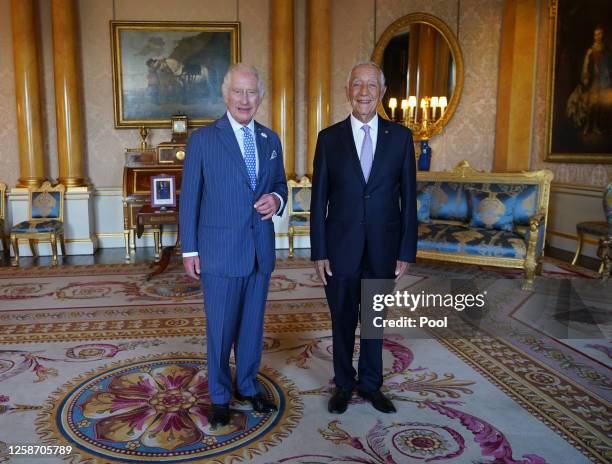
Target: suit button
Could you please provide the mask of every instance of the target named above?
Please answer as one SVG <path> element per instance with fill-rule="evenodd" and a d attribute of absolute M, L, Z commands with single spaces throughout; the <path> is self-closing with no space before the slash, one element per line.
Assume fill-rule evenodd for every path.
<path fill-rule="evenodd" d="M 369 199 L 370 197 L 370 195 L 366 195 L 365 194 L 364 199 Z"/>
<path fill-rule="evenodd" d="M 365 221 L 360 221 L 361 226 L 362 225 L 365 225 Z"/>

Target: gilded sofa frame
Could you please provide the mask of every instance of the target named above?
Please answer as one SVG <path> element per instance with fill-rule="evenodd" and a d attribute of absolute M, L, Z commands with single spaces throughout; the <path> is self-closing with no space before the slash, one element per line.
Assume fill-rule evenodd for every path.
<path fill-rule="evenodd" d="M 534 185 L 538 185 L 538 196 L 535 215 L 530 218 L 529 236 L 525 258 L 506 258 L 482 256 L 477 256 L 460 253 L 421 250 L 417 251 L 417 257 L 421 258 L 471 264 L 523 269 L 525 273 L 524 290 L 533 290 L 536 270 L 539 272 L 539 268 L 541 256 L 536 256 L 538 238 L 542 230 L 545 238 L 550 194 L 550 187 L 554 174 L 549 170 L 516 172 L 490 173 L 476 170 L 471 167 L 467 161 L 463 160 L 451 171 L 436 172 L 428 171 L 421 171 L 417 173 L 417 180 L 423 182 L 484 183 Z"/>

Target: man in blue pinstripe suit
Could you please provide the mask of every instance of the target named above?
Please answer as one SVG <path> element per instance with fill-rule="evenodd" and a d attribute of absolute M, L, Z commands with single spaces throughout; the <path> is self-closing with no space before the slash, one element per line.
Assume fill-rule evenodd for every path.
<path fill-rule="evenodd" d="M 253 118 L 264 96 L 264 88 L 258 72 L 254 67 L 242 63 L 231 66 L 224 79 L 222 92 L 228 113 L 212 124 L 194 131 L 188 142 L 180 199 L 180 227 L 185 271 L 190 277 L 201 280 L 204 296 L 207 337 L 208 387 L 212 404 L 209 415 L 211 426 L 226 425 L 230 422 L 229 404 L 232 394 L 232 382 L 229 364 L 230 352 L 233 345 L 236 365 L 235 394 L 238 400 L 250 402 L 255 411 L 266 413 L 276 410 L 276 405 L 263 394 L 256 378 L 261 361 L 264 312 L 270 278 L 275 262 L 275 237 L 272 216 L 281 214 L 287 199 L 287 190 L 281 144 L 276 133 L 256 122 Z"/>

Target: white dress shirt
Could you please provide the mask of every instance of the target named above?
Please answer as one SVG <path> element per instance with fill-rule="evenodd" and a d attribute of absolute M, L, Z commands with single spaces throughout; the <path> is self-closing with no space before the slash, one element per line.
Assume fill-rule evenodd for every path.
<path fill-rule="evenodd" d="M 244 146 L 244 132 L 242 129 L 243 125 L 236 121 L 228 111 L 226 114 L 236 137 L 243 159 L 245 155 Z M 256 138 L 259 135 L 255 132 L 254 119 L 252 119 L 246 126 L 251 132 L 255 145 L 256 178 L 258 177 L 259 171 L 259 159 Z M 282 210 L 284 203 L 282 197 L 275 192 L 270 192 L 280 200 L 280 205 L 277 213 Z M 187 252 L 182 254 L 183 257 L 187 257 L 198 256 L 198 252 Z"/>
<path fill-rule="evenodd" d="M 365 131 L 361 129 L 366 123 L 370 128 L 370 136 L 372 141 L 373 157 L 375 156 L 376 145 L 377 141 L 378 125 L 378 116 L 376 113 L 371 120 L 364 124 L 364 123 L 360 121 L 351 113 L 350 118 L 351 125 L 354 141 L 359 159 L 360 159 L 363 142 L 365 135 Z"/>

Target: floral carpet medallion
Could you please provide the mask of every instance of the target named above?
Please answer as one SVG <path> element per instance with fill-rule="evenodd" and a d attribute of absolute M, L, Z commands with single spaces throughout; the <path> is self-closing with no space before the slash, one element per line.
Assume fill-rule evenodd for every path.
<path fill-rule="evenodd" d="M 302 403 L 292 382 L 270 368 L 261 369 L 258 379 L 266 395 L 278 405 L 278 411 L 267 414 L 255 413 L 248 403 L 231 402 L 231 423 L 222 427 L 211 427 L 207 418 L 210 405 L 205 359 L 193 353 L 177 354 L 169 353 L 128 360 L 102 367 L 78 377 L 55 392 L 47 402 L 36 420 L 37 428 L 48 444 L 69 442 L 77 446 L 82 457 L 111 459 L 115 462 L 187 462 L 192 461 L 223 462 L 230 458 L 247 459 L 281 443 L 301 418 Z"/>

